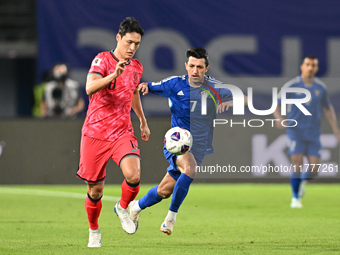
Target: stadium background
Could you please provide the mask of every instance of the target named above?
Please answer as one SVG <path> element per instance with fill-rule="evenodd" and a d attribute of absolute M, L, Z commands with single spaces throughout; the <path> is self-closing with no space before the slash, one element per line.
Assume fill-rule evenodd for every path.
<path fill-rule="evenodd" d="M 271 105 L 271 87 L 281 87 L 284 82 L 299 74 L 299 67 L 302 56 L 314 53 L 320 60 L 320 69 L 318 75 L 326 83 L 338 117 L 340 112 L 339 62 L 340 58 L 340 3 L 335 1 L 302 1 L 247 1 L 243 0 L 221 1 L 161 1 L 131 1 L 125 2 L 78 0 L 69 1 L 63 0 L 13 0 L 1 1 L 0 40 L 0 184 L 76 184 L 81 183 L 75 177 L 78 162 L 80 134 L 83 117 L 75 120 L 47 120 L 33 119 L 31 115 L 33 86 L 40 82 L 43 72 L 50 69 L 55 62 L 66 62 L 70 67 L 72 77 L 84 85 L 87 71 L 92 60 L 97 52 L 115 48 L 115 36 L 120 22 L 127 16 L 134 16 L 141 24 L 145 31 L 142 44 L 136 55 L 144 66 L 143 81 L 156 81 L 167 76 L 184 74 L 185 50 L 190 47 L 204 47 L 208 49 L 211 67 L 209 74 L 225 82 L 237 85 L 245 94 L 248 87 L 254 88 L 254 106 L 259 109 L 268 109 Z M 217 128 L 215 135 L 215 154 L 206 158 L 204 165 L 230 164 L 238 167 L 265 164 L 280 165 L 289 163 L 286 153 L 286 138 L 283 133 L 268 125 L 258 128 L 225 125 Z M 144 183 L 157 183 L 164 174 L 167 165 L 162 154 L 163 135 L 169 127 L 169 111 L 166 99 L 150 95 L 142 99 L 144 108 L 152 133 L 150 143 L 139 142 L 142 154 L 142 179 Z M 283 174 L 257 175 L 253 174 L 219 175 L 200 175 L 198 181 L 211 182 L 249 181 L 253 182 L 274 181 L 286 181 Z M 322 158 L 324 163 L 339 164 L 339 147 L 324 119 L 322 142 L 324 147 Z M 108 166 L 108 183 L 120 183 L 123 175 L 111 162 Z M 323 174 L 317 181 L 339 181 L 339 173 L 329 172 Z M 220 117 L 239 121 L 260 118 L 249 113 L 243 117 L 237 117 L 227 114 Z M 138 124 L 134 118 L 135 132 L 139 138 Z"/>

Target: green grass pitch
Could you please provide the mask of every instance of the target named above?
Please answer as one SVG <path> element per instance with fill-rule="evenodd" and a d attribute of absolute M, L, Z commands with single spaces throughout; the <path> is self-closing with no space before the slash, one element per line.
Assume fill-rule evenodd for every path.
<path fill-rule="evenodd" d="M 102 213 L 99 222 L 102 234 L 102 248 L 87 248 L 88 234 L 88 225 L 84 208 L 86 185 L 70 186 L 43 185 L 33 186 L 0 186 L 0 254 L 149 254 L 307 254 L 340 254 L 340 184 L 311 184 L 307 186 L 307 192 L 303 201 L 304 209 L 290 209 L 290 188 L 288 184 L 193 184 L 179 212 L 173 234 L 169 236 L 158 231 L 168 210 L 170 198 L 142 212 L 138 231 L 133 235 L 126 234 L 122 229 L 119 220 L 113 210 L 115 202 L 120 195 L 120 185 L 105 185 Z M 147 192 L 151 185 L 142 185 L 138 198 Z"/>

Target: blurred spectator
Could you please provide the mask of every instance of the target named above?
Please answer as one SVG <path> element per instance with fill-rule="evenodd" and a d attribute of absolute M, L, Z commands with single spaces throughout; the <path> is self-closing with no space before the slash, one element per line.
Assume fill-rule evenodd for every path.
<path fill-rule="evenodd" d="M 80 84 L 76 81 L 68 78 L 68 68 L 66 64 L 60 63 L 54 66 L 52 70 L 52 80 L 46 84 L 41 104 L 41 112 L 43 117 L 63 117 L 70 118 L 78 116 L 83 110 L 85 105 L 80 88 Z"/>

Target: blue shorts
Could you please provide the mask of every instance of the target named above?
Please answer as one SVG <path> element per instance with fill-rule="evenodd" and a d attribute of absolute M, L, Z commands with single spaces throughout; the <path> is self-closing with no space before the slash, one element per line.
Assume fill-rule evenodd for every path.
<path fill-rule="evenodd" d="M 170 165 L 169 166 L 167 169 L 168 172 L 173 179 L 177 181 L 181 173 L 178 169 L 177 166 L 176 162 L 178 155 L 175 155 L 166 150 L 165 145 L 163 148 L 165 158 L 166 158 Z M 197 153 L 193 153 L 192 151 L 188 151 L 191 152 L 194 156 L 194 157 L 198 166 L 201 165 L 202 162 L 205 156 Z M 200 156 L 197 156 L 198 155 Z"/>
<path fill-rule="evenodd" d="M 311 140 L 306 140 L 299 138 L 295 136 L 296 137 L 289 137 L 289 155 L 298 154 L 303 154 L 307 156 L 312 156 L 321 157 L 320 152 L 322 147 L 321 144 L 319 136 L 315 139 Z"/>

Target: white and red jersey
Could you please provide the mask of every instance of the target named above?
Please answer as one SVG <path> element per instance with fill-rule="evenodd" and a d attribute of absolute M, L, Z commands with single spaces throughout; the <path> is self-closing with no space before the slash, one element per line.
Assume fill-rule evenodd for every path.
<path fill-rule="evenodd" d="M 114 80 L 107 86 L 89 97 L 89 104 L 85 121 L 82 130 L 83 135 L 106 141 L 114 141 L 127 132 L 133 132 L 133 129 L 130 116 L 132 99 L 134 91 L 140 82 L 143 72 L 143 68 L 140 62 L 135 59 L 130 59 L 126 65 L 123 73 Z M 97 74 L 105 77 L 114 72 L 119 59 L 112 52 L 102 52 L 97 55 L 92 62 L 89 74 Z"/>

